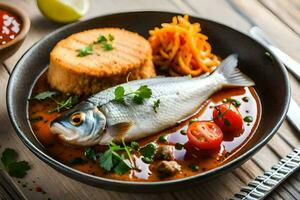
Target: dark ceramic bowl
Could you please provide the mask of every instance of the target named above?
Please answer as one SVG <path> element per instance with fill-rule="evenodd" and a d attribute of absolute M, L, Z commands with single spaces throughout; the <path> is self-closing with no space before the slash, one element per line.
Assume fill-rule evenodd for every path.
<path fill-rule="evenodd" d="M 20 9 L 16 6 L 11 4 L 5 3 L 0 3 L 0 9 L 10 12 L 16 15 L 21 21 L 21 29 L 17 36 L 15 38 L 4 45 L 0 45 L 0 60 L 1 62 L 13 55 L 19 48 L 23 42 L 30 28 L 30 21 L 28 16 L 24 11 Z"/>
<path fill-rule="evenodd" d="M 272 61 L 265 55 L 267 49 L 246 35 L 221 24 L 201 18 L 191 17 L 191 22 L 200 22 L 204 33 L 209 36 L 209 41 L 212 45 L 214 52 L 224 58 L 230 54 L 235 53 L 239 54 L 239 60 L 242 71 L 253 79 L 256 84 L 255 88 L 261 100 L 262 106 L 262 118 L 257 130 L 253 137 L 241 151 L 235 159 L 219 167 L 201 174 L 177 180 L 158 182 L 132 182 L 115 180 L 93 176 L 73 169 L 59 162 L 50 156 L 35 138 L 30 128 L 27 118 L 28 114 L 27 109 L 27 101 L 34 83 L 37 78 L 45 69 L 49 62 L 49 54 L 51 50 L 57 42 L 73 33 L 89 29 L 101 27 L 122 27 L 139 33 L 147 37 L 150 29 L 164 22 L 169 22 L 174 15 L 178 15 L 178 13 L 159 12 L 134 12 L 108 15 L 69 25 L 50 34 L 37 43 L 25 53 L 16 65 L 10 78 L 7 93 L 7 106 L 9 115 L 12 123 L 19 137 L 24 143 L 35 155 L 55 169 L 68 176 L 91 185 L 113 190 L 136 192 L 167 191 L 206 181 L 231 170 L 239 166 L 253 155 L 257 151 L 265 145 L 277 131 L 284 119 L 288 108 L 290 96 L 290 89 L 286 70 L 283 66 L 276 58 Z"/>

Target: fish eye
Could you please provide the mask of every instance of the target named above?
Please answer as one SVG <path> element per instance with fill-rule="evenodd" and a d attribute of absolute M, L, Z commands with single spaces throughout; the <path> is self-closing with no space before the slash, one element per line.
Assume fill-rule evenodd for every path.
<path fill-rule="evenodd" d="M 85 117 L 84 113 L 75 113 L 71 115 L 71 124 L 75 126 L 80 126 L 83 122 L 85 118 Z"/>

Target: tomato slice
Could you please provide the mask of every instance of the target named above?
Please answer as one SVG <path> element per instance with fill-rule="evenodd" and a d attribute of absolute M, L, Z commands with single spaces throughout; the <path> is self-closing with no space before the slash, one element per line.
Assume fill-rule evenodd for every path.
<path fill-rule="evenodd" d="M 213 113 L 213 118 L 215 123 L 220 127 L 224 134 L 225 133 L 240 133 L 243 129 L 243 119 L 240 113 L 236 107 L 232 104 L 230 103 L 226 103 L 215 107 Z"/>
<path fill-rule="evenodd" d="M 206 121 L 198 121 L 190 124 L 187 131 L 187 135 L 190 143 L 197 148 L 206 150 L 219 148 L 223 138 L 223 134 L 221 130 L 214 122 Z"/>

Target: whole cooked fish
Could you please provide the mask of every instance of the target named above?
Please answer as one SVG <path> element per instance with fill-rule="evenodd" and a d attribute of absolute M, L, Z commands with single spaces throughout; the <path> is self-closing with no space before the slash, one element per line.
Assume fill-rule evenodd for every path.
<path fill-rule="evenodd" d="M 245 86 L 251 86 L 255 84 L 251 79 L 238 70 L 237 65 L 237 55 L 231 55 L 224 60 L 212 74 L 205 78 L 201 77 L 194 78 L 186 77 L 160 77 L 148 79 L 132 81 L 122 85 L 127 92 L 136 90 L 143 85 L 147 85 L 152 91 L 152 96 L 140 105 L 130 101 L 130 95 L 125 98 L 126 104 L 114 101 L 114 93 L 115 87 L 99 92 L 88 99 L 82 102 L 56 119 L 51 124 L 51 130 L 54 134 L 58 134 L 61 139 L 69 143 L 79 145 L 86 146 L 98 144 L 104 145 L 112 141 L 119 141 L 123 139 L 126 141 L 137 140 L 152 135 L 172 126 L 178 122 L 192 115 L 198 110 L 202 103 L 208 99 L 211 95 L 224 87 Z M 153 109 L 153 103 L 160 98 L 160 104 L 155 113 Z"/>

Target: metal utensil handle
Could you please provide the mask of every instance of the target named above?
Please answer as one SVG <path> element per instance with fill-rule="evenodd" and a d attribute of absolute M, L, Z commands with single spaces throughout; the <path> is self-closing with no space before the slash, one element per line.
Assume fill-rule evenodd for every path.
<path fill-rule="evenodd" d="M 241 188 L 240 192 L 235 194 L 231 199 L 234 200 L 248 199 L 252 200 L 256 200 L 263 199 L 283 181 L 300 167 L 300 148 L 296 148 L 293 152 L 289 154 L 285 157 L 281 159 L 278 163 L 273 166 L 272 166 L 271 170 L 267 171 L 261 176 L 257 176 L 253 181 L 249 182 L 247 186 Z"/>

